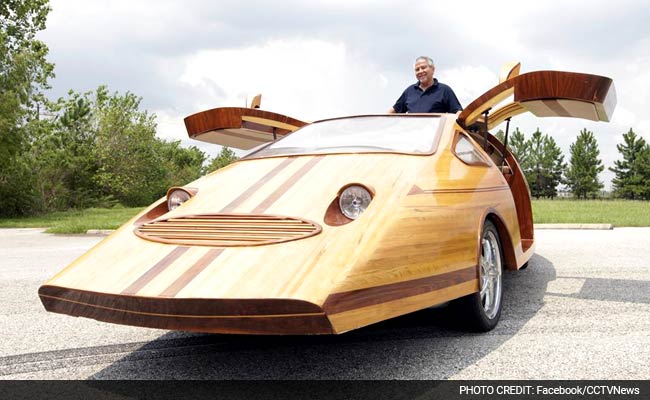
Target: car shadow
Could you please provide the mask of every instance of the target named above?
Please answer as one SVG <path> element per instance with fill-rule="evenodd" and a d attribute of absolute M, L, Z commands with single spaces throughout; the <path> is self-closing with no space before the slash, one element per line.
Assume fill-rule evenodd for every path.
<path fill-rule="evenodd" d="M 170 332 L 146 344 L 93 375 L 88 379 L 215 379 L 219 380 L 240 379 L 280 380 L 289 379 L 447 379 L 486 356 L 514 336 L 542 308 L 548 282 L 555 279 L 556 273 L 553 263 L 539 255 L 533 255 L 526 270 L 505 273 L 503 310 L 499 324 L 493 331 L 486 333 L 469 333 L 461 328 L 459 323 L 462 318 L 445 306 L 427 309 L 340 335 L 314 336 L 261 336 L 202 334 L 182 332 Z"/>

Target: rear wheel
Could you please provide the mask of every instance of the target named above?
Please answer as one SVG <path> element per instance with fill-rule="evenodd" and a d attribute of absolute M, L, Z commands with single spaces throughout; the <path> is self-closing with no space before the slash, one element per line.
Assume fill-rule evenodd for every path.
<path fill-rule="evenodd" d="M 497 324 L 500 317 L 502 306 L 503 280 L 503 258 L 499 235 L 497 229 L 491 221 L 485 221 L 481 238 L 481 244 L 479 264 L 479 292 L 469 295 L 458 300 L 458 304 L 464 315 L 460 316 L 469 326 L 472 330 L 485 332 L 493 329 Z"/>

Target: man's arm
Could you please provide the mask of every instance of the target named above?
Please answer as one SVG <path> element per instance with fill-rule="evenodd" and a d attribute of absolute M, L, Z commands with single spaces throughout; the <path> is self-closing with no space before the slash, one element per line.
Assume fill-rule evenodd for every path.
<path fill-rule="evenodd" d="M 448 86 L 447 97 L 448 105 L 449 109 L 448 112 L 452 113 L 456 113 L 462 111 L 463 109 L 453 90 L 449 87 Z"/>
<path fill-rule="evenodd" d="M 408 111 L 406 108 L 406 103 L 407 91 L 405 90 L 402 94 L 397 100 L 395 104 L 388 110 L 388 113 L 404 113 Z"/>

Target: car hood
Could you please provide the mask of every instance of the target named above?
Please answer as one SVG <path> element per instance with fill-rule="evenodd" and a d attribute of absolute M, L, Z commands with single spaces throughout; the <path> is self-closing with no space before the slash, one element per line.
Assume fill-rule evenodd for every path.
<path fill-rule="evenodd" d="M 170 212 L 157 215 L 156 210 L 166 209 L 162 199 L 140 214 L 48 282 L 48 286 L 82 289 L 86 291 L 138 297 L 212 299 L 290 299 L 308 302 L 320 306 L 356 266 L 363 263 L 363 255 L 378 242 L 400 201 L 408 192 L 426 157 L 397 154 L 347 154 L 343 155 L 313 155 L 239 161 L 185 186 L 197 189 L 196 195 L 180 207 Z M 215 215 L 242 218 L 273 217 L 304 221 L 319 229 L 318 233 L 296 240 L 260 245 L 212 246 L 196 245 L 180 239 L 161 241 L 150 240 L 135 233 L 142 224 L 163 220 L 181 220 Z M 327 223 L 326 213 L 341 188 L 352 183 L 363 184 L 375 192 L 371 204 L 360 218 L 342 225 Z"/>

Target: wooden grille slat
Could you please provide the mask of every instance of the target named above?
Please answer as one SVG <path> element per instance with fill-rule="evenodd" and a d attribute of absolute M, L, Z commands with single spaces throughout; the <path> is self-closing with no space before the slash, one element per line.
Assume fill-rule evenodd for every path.
<path fill-rule="evenodd" d="M 296 221 L 280 219 L 219 219 L 193 218 L 192 222 L 218 223 L 222 223 L 241 224 L 249 223 L 254 220 L 256 223 L 265 224 L 281 223 L 298 225 L 304 223 L 301 221 Z M 171 222 L 186 222 L 186 219 L 181 219 L 175 218 L 167 221 Z"/>
<path fill-rule="evenodd" d="M 310 221 L 289 217 L 269 215 L 215 214 L 169 218 L 171 219 L 153 221 L 137 227 L 134 232 L 143 239 L 171 244 L 188 245 L 198 245 L 222 247 L 239 246 L 252 246 L 279 243 L 306 238 L 320 233 L 322 228 L 317 224 Z"/>
<path fill-rule="evenodd" d="M 278 235 L 276 234 L 299 235 L 305 233 L 305 231 L 279 230 L 259 230 L 245 229 L 241 228 L 239 229 L 219 229 L 219 232 L 225 233 L 242 234 L 248 233 L 271 234 Z M 200 228 L 184 227 L 177 227 L 172 230 L 175 232 L 203 232 L 207 233 L 214 232 L 215 229 Z M 170 229 L 163 227 L 148 227 L 144 228 L 140 228 L 142 232 L 169 232 Z M 311 230 L 307 230 L 307 232 L 311 232 Z"/>
<path fill-rule="evenodd" d="M 175 232 L 174 233 L 162 232 L 157 234 L 162 237 L 172 238 L 176 237 L 199 238 L 206 238 L 231 239 L 235 238 L 245 240 L 249 238 L 257 238 L 276 239 L 280 240 L 288 237 L 285 235 L 243 234 L 240 233 L 236 234 L 223 234 L 207 233 L 203 234 L 187 232 Z M 299 236 L 292 236 L 295 237 L 301 237 Z"/>
<path fill-rule="evenodd" d="M 287 235 L 266 233 L 244 232 L 220 233 L 218 234 L 210 232 L 202 233 L 187 231 L 175 231 L 171 232 L 165 231 L 145 231 L 149 234 L 168 237 L 186 237 L 209 238 L 213 237 L 218 238 L 233 238 L 235 237 L 244 239 L 248 237 L 263 237 L 271 239 L 280 239 L 297 237 L 301 237 L 303 235 L 295 235 L 285 234 Z"/>
<path fill-rule="evenodd" d="M 210 224 L 205 224 L 201 223 L 197 224 L 165 223 L 158 223 L 154 226 L 158 226 L 166 228 L 177 228 L 190 227 L 198 229 L 251 229 L 274 230 L 292 230 L 301 231 L 314 229 L 307 225 L 294 226 L 288 225 L 279 225 L 275 226 L 271 225 L 267 226 L 254 224 L 242 225 L 232 225 Z"/>

